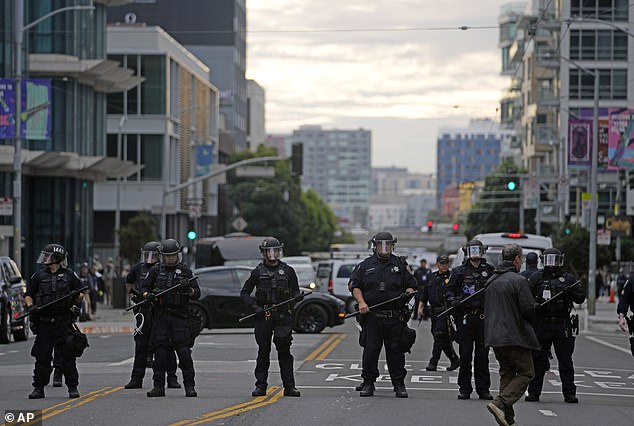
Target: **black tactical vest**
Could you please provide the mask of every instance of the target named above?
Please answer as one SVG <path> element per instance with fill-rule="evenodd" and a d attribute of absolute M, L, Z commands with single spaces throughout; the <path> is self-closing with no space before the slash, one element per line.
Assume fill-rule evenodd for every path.
<path fill-rule="evenodd" d="M 475 268 L 471 265 L 464 265 L 462 287 L 463 298 L 468 297 L 480 290 L 486 285 L 486 283 L 493 273 L 493 269 L 488 263 L 481 262 L 477 268 Z M 482 298 L 482 296 L 478 296 L 466 303 L 462 308 L 471 309 L 482 309 L 484 305 Z"/>
<path fill-rule="evenodd" d="M 260 306 L 276 304 L 285 301 L 291 297 L 291 292 L 288 272 L 281 264 L 273 269 L 268 268 L 262 264 L 258 264 L 257 271 L 259 278 L 256 287 L 256 303 Z"/>
<path fill-rule="evenodd" d="M 565 290 L 569 285 L 564 276 L 545 277 L 541 273 L 536 289 L 536 301 L 539 303 L 543 303 L 548 299 Z M 556 300 L 544 306 L 539 312 L 539 317 L 550 317 L 567 318 L 572 308 L 572 302 L 568 295 L 564 295 Z"/>
<path fill-rule="evenodd" d="M 155 289 L 157 292 L 162 291 L 188 280 L 185 270 L 180 263 L 173 267 L 167 268 L 165 265 L 161 264 L 159 268 L 159 272 L 156 279 L 155 285 Z M 165 294 L 161 297 L 160 305 L 175 307 L 183 307 L 188 305 L 190 298 L 190 287 L 185 288 L 179 288 Z"/>
<path fill-rule="evenodd" d="M 54 301 L 69 294 L 71 290 L 69 272 L 65 269 L 60 269 L 57 273 L 53 274 L 48 267 L 37 272 L 38 286 L 38 290 L 35 296 L 35 302 L 38 306 L 42 306 L 46 304 Z M 49 316 L 68 314 L 72 301 L 68 300 L 53 305 L 42 312 L 42 315 Z"/>

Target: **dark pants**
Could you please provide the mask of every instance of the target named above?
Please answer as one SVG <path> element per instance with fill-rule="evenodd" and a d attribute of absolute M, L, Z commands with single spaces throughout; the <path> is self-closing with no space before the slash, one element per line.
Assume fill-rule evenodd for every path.
<path fill-rule="evenodd" d="M 447 317 L 437 318 L 436 315 L 442 311 L 442 309 L 437 312 L 432 307 L 431 324 L 431 331 L 434 341 L 432 351 L 432 356 L 430 360 L 430 364 L 437 365 L 443 351 L 447 357 L 452 361 L 456 359 L 457 356 L 454 350 L 452 342 L 449 336 L 449 330 L 447 322 Z"/>
<path fill-rule="evenodd" d="M 473 314 L 469 313 L 464 317 L 456 317 L 457 329 L 456 340 L 459 345 L 460 365 L 458 377 L 459 393 L 470 394 L 473 390 L 471 382 L 472 356 L 474 361 L 474 375 L 476 392 L 480 395 L 489 393 L 490 385 L 490 375 L 488 365 L 488 356 L 489 350 L 484 344 L 484 319 L 478 314 Z M 463 318 L 466 318 L 466 324 L 463 324 Z"/>
<path fill-rule="evenodd" d="M 564 396 L 576 396 L 576 386 L 574 383 L 574 369 L 572 357 L 575 344 L 575 338 L 570 331 L 566 322 L 562 320 L 561 322 L 550 323 L 546 322 L 541 322 L 536 325 L 535 330 L 537 336 L 541 347 L 541 351 L 534 353 L 535 377 L 528 387 L 529 394 L 539 396 L 542 390 L 544 376 L 549 364 L 549 355 L 551 346 L 554 346 L 555 352 L 558 362 L 559 373 L 562 386 L 562 392 Z"/>
<path fill-rule="evenodd" d="M 255 371 L 256 383 L 256 387 L 265 388 L 268 386 L 268 372 L 270 365 L 270 356 L 272 341 L 275 343 L 283 386 L 287 388 L 295 387 L 293 368 L 294 359 L 290 351 L 293 339 L 292 334 L 292 320 L 290 314 L 286 312 L 272 312 L 272 315 L 267 319 L 261 316 L 256 316 L 254 333 L 256 341 L 258 345 L 258 353 Z"/>
<path fill-rule="evenodd" d="M 33 379 L 33 387 L 44 387 L 49 383 L 52 370 L 53 348 L 62 349 L 67 336 L 72 335 L 72 327 L 70 319 L 52 323 L 40 321 L 38 325 L 38 331 L 31 351 L 31 355 L 36 358 Z M 66 386 L 77 386 L 79 377 L 78 371 L 76 365 L 76 358 L 71 356 L 67 353 L 62 353 L 61 360 L 61 366 L 65 379 Z"/>
<path fill-rule="evenodd" d="M 145 375 L 145 371 L 147 367 L 148 360 L 153 358 L 153 350 L 151 346 L 151 336 L 152 324 L 151 311 L 144 309 L 141 312 L 145 318 L 139 334 L 138 332 L 134 337 L 135 343 L 135 355 L 131 377 L 134 379 L 143 379 Z M 177 366 L 176 359 L 176 355 L 174 351 L 167 351 L 167 364 L 166 368 L 168 379 L 176 378 L 176 372 Z"/>
<path fill-rule="evenodd" d="M 379 357 L 382 347 L 385 346 L 386 360 L 391 379 L 393 385 L 404 384 L 404 380 L 406 376 L 405 361 L 404 353 L 396 348 L 396 341 L 400 336 L 404 324 L 397 318 L 379 318 L 374 314 L 370 313 L 365 315 L 363 319 L 364 345 L 362 364 L 362 376 L 364 380 L 368 380 L 373 382 L 380 376 L 378 365 Z"/>
<path fill-rule="evenodd" d="M 493 350 L 496 358 L 499 364 L 500 381 L 499 394 L 494 400 L 494 404 L 505 411 L 505 416 L 508 424 L 513 424 L 515 414 L 513 408 L 513 404 L 521 398 L 535 374 L 531 350 L 515 346 L 509 347 L 494 347 Z"/>
<path fill-rule="evenodd" d="M 193 388 L 195 384 L 195 374 L 193 362 L 191 355 L 190 342 L 190 334 L 187 322 L 186 309 L 179 312 L 169 311 L 165 308 L 156 311 L 153 320 L 150 342 L 154 348 L 153 379 L 154 387 L 164 387 L 166 373 L 170 367 L 170 355 L 175 351 L 179 361 L 179 365 L 183 376 L 183 381 L 185 388 Z"/>

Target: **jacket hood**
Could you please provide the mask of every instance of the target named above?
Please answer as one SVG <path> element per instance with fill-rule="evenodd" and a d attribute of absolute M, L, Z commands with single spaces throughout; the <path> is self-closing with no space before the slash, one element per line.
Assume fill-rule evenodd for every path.
<path fill-rule="evenodd" d="M 510 271 L 513 272 L 517 272 L 515 268 L 515 266 L 512 261 L 503 261 L 495 268 L 495 273 L 502 273 Z"/>

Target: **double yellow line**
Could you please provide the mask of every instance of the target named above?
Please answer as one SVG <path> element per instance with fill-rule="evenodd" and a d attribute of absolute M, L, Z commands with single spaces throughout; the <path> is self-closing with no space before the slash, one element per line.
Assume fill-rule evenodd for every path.
<path fill-rule="evenodd" d="M 305 361 L 312 360 L 324 360 L 346 336 L 347 334 L 337 333 L 332 335 L 323 343 L 316 349 L 306 357 Z"/>
<path fill-rule="evenodd" d="M 197 417 L 196 419 L 186 420 L 171 424 L 170 426 L 186 426 L 197 425 L 210 422 L 232 416 L 236 416 L 248 411 L 277 402 L 283 395 L 283 388 L 278 386 L 273 386 L 268 389 L 266 396 L 258 397 L 250 401 L 229 407 Z"/>
<path fill-rule="evenodd" d="M 42 415 L 37 417 L 31 422 L 26 424 L 33 424 L 57 415 L 69 410 L 76 408 L 85 404 L 123 389 L 123 386 L 115 387 L 108 386 L 98 390 L 90 392 L 76 399 L 70 399 L 59 404 L 46 408 L 42 409 Z"/>

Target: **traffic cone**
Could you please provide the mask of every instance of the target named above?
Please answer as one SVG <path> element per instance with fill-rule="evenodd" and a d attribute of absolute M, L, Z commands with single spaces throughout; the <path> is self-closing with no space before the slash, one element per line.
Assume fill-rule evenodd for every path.
<path fill-rule="evenodd" d="M 613 286 L 610 286 L 609 303 L 615 303 L 615 291 Z"/>

